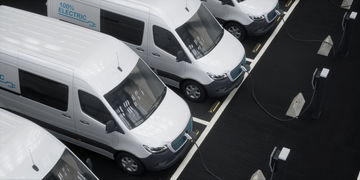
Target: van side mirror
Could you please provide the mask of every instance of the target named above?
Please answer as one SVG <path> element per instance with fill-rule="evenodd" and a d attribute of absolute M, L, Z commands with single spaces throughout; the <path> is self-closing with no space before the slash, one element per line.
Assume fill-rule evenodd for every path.
<path fill-rule="evenodd" d="M 184 52 L 185 51 L 180 50 L 178 52 L 177 50 L 176 61 L 179 62 L 184 61 L 189 62 L 189 61 L 187 57 Z"/>
<path fill-rule="evenodd" d="M 111 120 L 110 120 L 106 122 L 106 126 L 105 129 L 106 127 L 106 132 L 109 133 L 113 132 L 117 130 L 117 125 L 116 127 L 115 121 Z"/>
<path fill-rule="evenodd" d="M 88 168 L 92 171 L 93 171 L 93 164 L 91 159 L 90 158 L 86 158 L 85 163 Z"/>

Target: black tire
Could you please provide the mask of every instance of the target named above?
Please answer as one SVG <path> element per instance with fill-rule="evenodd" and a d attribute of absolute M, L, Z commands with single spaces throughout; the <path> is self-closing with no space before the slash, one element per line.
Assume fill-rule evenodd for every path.
<path fill-rule="evenodd" d="M 116 156 L 116 160 L 118 167 L 119 165 L 121 169 L 127 173 L 133 175 L 140 175 L 144 173 L 144 167 L 140 160 L 136 157 L 135 156 L 128 153 L 122 152 L 121 152 Z"/>
<path fill-rule="evenodd" d="M 189 80 L 187 81 L 186 81 L 182 84 L 181 89 L 182 93 L 184 94 L 185 98 L 193 102 L 201 102 L 205 99 L 207 95 L 205 90 L 203 86 L 200 84 L 194 81 Z"/>
<path fill-rule="evenodd" d="M 246 37 L 246 31 L 244 27 L 240 24 L 236 22 L 229 22 L 225 24 L 224 28 L 240 41 L 243 41 Z"/>

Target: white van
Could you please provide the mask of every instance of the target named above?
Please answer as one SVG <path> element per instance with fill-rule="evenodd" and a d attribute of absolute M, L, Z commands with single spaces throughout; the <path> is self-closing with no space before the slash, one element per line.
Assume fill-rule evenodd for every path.
<path fill-rule="evenodd" d="M 167 168 L 185 154 L 190 144 L 184 134 L 192 132 L 192 118 L 187 104 L 161 81 L 141 59 L 122 42 L 110 36 L 54 19 L 0 5 L 0 106 L 22 115 L 48 129 L 60 138 L 94 151 L 116 160 L 123 169 L 132 174 L 140 174 L 144 169 L 155 170 Z"/>
<path fill-rule="evenodd" d="M 96 180 L 98 179 L 67 147 L 45 130 L 28 120 L 0 108 L 0 179 L 4 180 L 19 179 L 44 180 L 61 180 L 65 179 L 78 180 Z"/>
<path fill-rule="evenodd" d="M 181 89 L 186 98 L 192 101 L 198 102 L 204 99 L 207 95 L 216 97 L 226 95 L 242 82 L 244 72 L 243 72 L 240 66 L 245 66 L 245 52 L 241 43 L 229 33 L 225 31 L 208 10 L 199 0 L 94 0 L 47 0 L 48 16 L 66 21 L 109 34 L 123 41 L 143 58 L 164 81 L 167 84 Z"/>
<path fill-rule="evenodd" d="M 275 19 L 281 14 L 278 3 L 278 0 L 201 0 L 209 9 L 218 20 L 223 24 L 224 28 L 234 35 L 238 40 L 244 40 L 247 35 L 257 36 L 258 35 L 262 35 L 274 28 L 276 23 Z"/>

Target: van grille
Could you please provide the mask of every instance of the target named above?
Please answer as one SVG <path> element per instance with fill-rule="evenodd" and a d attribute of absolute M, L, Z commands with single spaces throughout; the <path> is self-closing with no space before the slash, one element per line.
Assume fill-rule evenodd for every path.
<path fill-rule="evenodd" d="M 273 10 L 269 13 L 267 14 L 267 18 L 269 22 L 273 21 L 274 19 L 277 15 L 277 13 L 275 11 L 275 9 Z"/>
<path fill-rule="evenodd" d="M 239 77 L 240 74 L 242 70 L 241 71 L 240 64 L 234 68 L 230 73 L 231 78 L 234 80 Z"/>
<path fill-rule="evenodd" d="M 191 132 L 192 130 L 192 118 L 191 118 L 183 132 L 174 140 L 171 144 L 173 150 L 178 151 L 186 142 L 187 138 L 185 136 L 185 132 Z"/>
<path fill-rule="evenodd" d="M 244 62 L 245 64 L 245 55 L 244 57 L 239 65 L 236 66 L 230 73 L 231 78 L 233 81 L 237 79 L 240 75 L 242 72 L 241 66 Z"/>
<path fill-rule="evenodd" d="M 277 5 L 272 11 L 267 14 L 267 20 L 268 22 L 272 22 L 277 16 L 278 15 L 276 11 L 279 7 L 279 4 L 277 4 Z"/>

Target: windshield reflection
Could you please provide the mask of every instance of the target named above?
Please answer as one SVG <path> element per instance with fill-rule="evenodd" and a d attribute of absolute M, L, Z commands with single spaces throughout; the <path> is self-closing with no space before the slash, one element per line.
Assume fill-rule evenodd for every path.
<path fill-rule="evenodd" d="M 79 161 L 73 154 L 68 151 L 70 150 L 65 149 L 65 150 L 61 157 L 54 167 L 52 169 L 43 179 L 44 180 L 97 180 L 97 179 L 84 165 L 84 164 Z"/>
<path fill-rule="evenodd" d="M 125 80 L 112 90 L 104 96 L 105 98 L 120 118 L 126 125 L 129 129 L 133 129 L 143 123 L 153 112 L 159 105 L 164 97 L 166 92 L 166 88 L 160 80 L 141 59 L 140 59 L 135 67 Z"/>
<path fill-rule="evenodd" d="M 176 31 L 182 40 L 193 55 L 197 59 L 201 58 L 210 52 L 218 43 L 221 39 L 223 35 L 224 31 L 217 21 L 205 7 L 201 5 L 198 11 L 190 18 L 188 22 L 177 28 Z"/>

